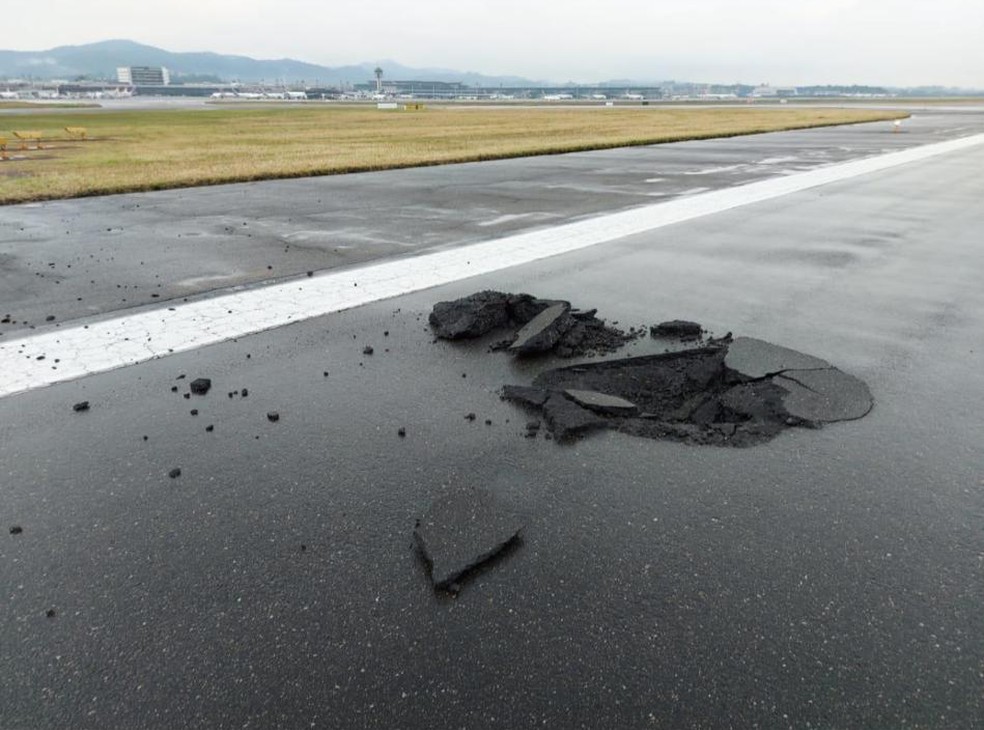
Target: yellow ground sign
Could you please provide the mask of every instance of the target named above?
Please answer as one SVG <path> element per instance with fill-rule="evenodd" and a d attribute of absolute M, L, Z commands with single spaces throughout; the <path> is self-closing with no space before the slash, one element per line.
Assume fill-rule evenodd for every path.
<path fill-rule="evenodd" d="M 69 126 L 64 128 L 67 133 L 72 137 L 76 139 L 85 140 L 87 137 L 87 128 L 83 127 Z"/>

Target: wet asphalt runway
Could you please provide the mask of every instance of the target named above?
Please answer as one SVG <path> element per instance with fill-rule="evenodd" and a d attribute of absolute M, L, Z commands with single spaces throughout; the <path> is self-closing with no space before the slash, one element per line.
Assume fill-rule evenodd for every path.
<path fill-rule="evenodd" d="M 0 324 L 0 335 L 42 323 L 51 315 L 57 322 L 185 297 L 218 288 L 259 282 L 485 240 L 610 212 L 816 168 L 820 166 L 964 136 L 981 131 L 984 111 L 918 113 L 895 135 L 889 122 L 626 149 L 363 174 L 232 185 L 0 207 L 0 317 L 9 314 L 15 325 Z"/>
<path fill-rule="evenodd" d="M 0 728 L 118 727 L 621 727 L 692 728 L 975 727 L 984 715 L 984 481 L 980 414 L 984 401 L 984 250 L 981 246 L 984 150 L 976 148 L 642 234 L 566 255 L 78 381 L 0 399 L 0 586 Z M 480 239 L 548 218 L 478 226 L 499 216 L 536 212 L 568 217 L 637 204 L 655 170 L 676 170 L 672 192 L 731 183 L 728 171 L 685 176 L 686 171 L 741 164 L 740 181 L 768 157 L 838 159 L 837 146 L 877 151 L 983 129 L 982 116 L 967 113 L 914 119 L 908 134 L 892 135 L 876 125 L 533 160 L 271 184 L 269 202 L 244 221 L 268 232 L 256 248 L 241 236 L 202 235 L 193 255 L 178 256 L 176 230 L 207 234 L 218 219 L 238 220 L 263 186 L 253 185 L 0 209 L 4 252 L 26 249 L 9 232 L 23 225 L 49 259 L 101 253 L 113 274 L 143 288 L 158 273 L 168 297 L 210 286 L 178 283 L 237 261 L 250 276 L 319 268 Z M 698 320 L 711 330 L 758 337 L 821 357 L 868 382 L 877 404 L 864 420 L 786 433 L 768 444 L 741 450 L 655 442 L 605 432 L 570 446 L 524 437 L 527 415 L 497 397 L 503 383 L 525 383 L 554 361 L 517 362 L 484 346 L 434 343 L 425 322 L 432 303 L 483 288 L 566 298 L 626 327 L 679 317 Z M 414 521 L 437 496 L 468 486 L 486 486 L 525 519 L 522 543 L 450 597 L 435 594 L 411 542 Z M 3 301 L 30 321 L 60 303 L 47 279 L 10 291 L 30 268 L 25 256 L 4 264 Z M 271 260 L 276 231 L 316 231 L 320 225 L 352 243 L 350 258 L 337 261 L 324 241 Z M 347 200 L 383 200 L 382 211 L 360 231 L 386 241 L 376 246 L 343 237 Z M 111 211 L 143 227 L 124 249 L 94 223 Z M 183 399 L 190 378 L 211 377 L 210 394 Z M 94 312 L 117 308 L 108 286 L 92 292 Z M 627 348 L 626 355 L 661 351 L 648 338 Z M 311 197 L 333 189 L 325 219 Z M 88 231 L 68 247 L 52 231 Z M 89 291 L 72 276 L 56 286 Z"/>

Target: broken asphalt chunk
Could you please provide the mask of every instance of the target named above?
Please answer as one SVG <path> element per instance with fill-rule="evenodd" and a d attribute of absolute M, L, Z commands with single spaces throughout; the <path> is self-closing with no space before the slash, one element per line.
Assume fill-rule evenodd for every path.
<path fill-rule="evenodd" d="M 172 468 L 168 473 L 168 478 L 174 479 L 180 476 L 182 472 L 180 468 Z"/>
<path fill-rule="evenodd" d="M 610 425 L 607 420 L 567 398 L 560 393 L 550 395 L 543 407 L 543 412 L 547 422 L 556 438 L 561 441 L 571 441 L 592 431 L 606 428 Z"/>
<path fill-rule="evenodd" d="M 452 340 L 479 337 L 498 328 L 507 326 L 510 321 L 508 305 L 510 295 L 494 291 L 483 291 L 452 301 L 443 301 L 435 304 L 429 316 L 429 322 L 439 338 Z"/>
<path fill-rule="evenodd" d="M 502 398 L 506 400 L 510 400 L 527 406 L 538 407 L 542 406 L 550 396 L 550 392 L 546 389 L 528 386 L 510 385 L 504 385 L 502 392 Z"/>
<path fill-rule="evenodd" d="M 207 378 L 199 378 L 192 381 L 189 386 L 192 393 L 199 395 L 205 395 L 211 387 L 211 380 Z"/>
<path fill-rule="evenodd" d="M 82 402 L 75 403 L 72 407 L 74 412 L 81 412 L 88 411 L 90 407 L 89 401 L 80 401 Z"/>
<path fill-rule="evenodd" d="M 414 531 L 414 537 L 425 560 L 429 563 L 432 583 L 436 589 L 450 590 L 471 571 L 497 555 L 518 537 L 523 526 L 521 520 L 499 499 L 483 489 L 466 489 L 435 501 L 428 510 L 418 521 Z"/>
<path fill-rule="evenodd" d="M 267 413 L 267 419 L 271 422 L 275 422 L 279 421 L 280 417 L 279 412 L 272 411 Z"/>
<path fill-rule="evenodd" d="M 558 303 L 549 307 L 536 316 L 517 333 L 515 341 L 510 345 L 509 350 L 514 353 L 524 355 L 545 352 L 554 348 L 572 325 L 572 319 L 570 315 L 570 305 L 566 303 Z"/>
<path fill-rule="evenodd" d="M 700 323 L 682 320 L 671 320 L 654 325 L 650 329 L 650 335 L 653 337 L 674 337 L 685 340 L 690 339 L 699 339 L 703 331 Z"/>

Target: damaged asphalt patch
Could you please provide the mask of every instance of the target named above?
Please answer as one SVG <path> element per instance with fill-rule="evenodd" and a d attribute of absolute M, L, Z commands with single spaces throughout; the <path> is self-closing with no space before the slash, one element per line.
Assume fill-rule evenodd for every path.
<path fill-rule="evenodd" d="M 749 446 L 770 440 L 789 427 L 817 428 L 827 423 L 859 419 L 870 411 L 874 402 L 866 384 L 820 359 L 759 340 L 741 337 L 731 341 L 715 341 L 708 346 L 659 355 L 636 357 L 548 370 L 537 375 L 531 388 L 505 387 L 503 397 L 540 411 L 557 439 L 569 440 L 594 429 L 609 428 L 638 436 L 714 445 Z"/>
<path fill-rule="evenodd" d="M 569 441 L 598 430 L 611 429 L 637 436 L 713 445 L 750 446 L 770 440 L 789 427 L 820 428 L 823 424 L 863 418 L 874 405 L 868 385 L 819 358 L 751 337 L 704 339 L 700 323 L 674 319 L 650 327 L 650 335 L 694 342 L 691 348 L 663 354 L 612 360 L 542 371 L 530 385 L 505 385 L 501 396 L 539 414 L 556 440 Z M 480 337 L 509 327 L 517 331 L 494 350 L 507 350 L 516 356 L 547 355 L 566 357 L 612 353 L 642 333 L 634 328 L 627 333 L 610 327 L 595 316 L 597 311 L 578 312 L 566 301 L 542 300 L 529 295 L 484 291 L 460 299 L 435 304 L 429 322 L 439 338 L 454 340 Z M 540 428 L 528 430 L 527 437 L 535 436 Z"/>

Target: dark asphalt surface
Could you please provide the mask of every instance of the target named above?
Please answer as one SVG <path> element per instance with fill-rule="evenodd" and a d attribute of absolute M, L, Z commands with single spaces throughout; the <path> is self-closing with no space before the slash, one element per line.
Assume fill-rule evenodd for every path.
<path fill-rule="evenodd" d="M 0 399 L 0 587 L 0 727 L 639 728 L 973 728 L 984 718 L 984 469 L 980 453 L 984 379 L 983 151 L 977 148 L 666 228 L 541 262 L 78 381 Z M 869 383 L 877 405 L 864 420 L 790 432 L 750 449 L 698 447 L 603 433 L 570 446 L 524 437 L 527 415 L 497 397 L 501 384 L 526 382 L 555 360 L 520 363 L 482 346 L 433 342 L 425 322 L 432 303 L 488 287 L 571 300 L 627 327 L 677 318 L 699 321 L 712 331 L 759 337 L 821 358 Z M 413 544 L 414 521 L 440 496 L 471 485 L 488 489 L 524 519 L 522 542 L 451 598 L 435 594 Z M 91 205 L 121 205 L 123 198 L 26 208 L 38 227 Z M 196 376 L 213 379 L 210 394 L 185 400 L 180 394 Z M 784 143 L 779 135 L 757 138 L 763 158 Z M 643 339 L 621 355 L 659 351 L 656 341 Z M 216 192 L 244 197 L 251 185 Z M 301 189 L 342 180 L 295 182 Z"/>
<path fill-rule="evenodd" d="M 895 135 L 890 122 L 575 154 L 319 178 L 232 185 L 0 207 L 0 317 L 10 314 L 13 324 L 0 324 L 0 335 L 42 323 L 51 315 L 57 322 L 185 297 L 218 288 L 257 282 L 488 239 L 677 197 L 966 135 L 984 129 L 984 109 L 959 112 L 919 113 Z"/>

